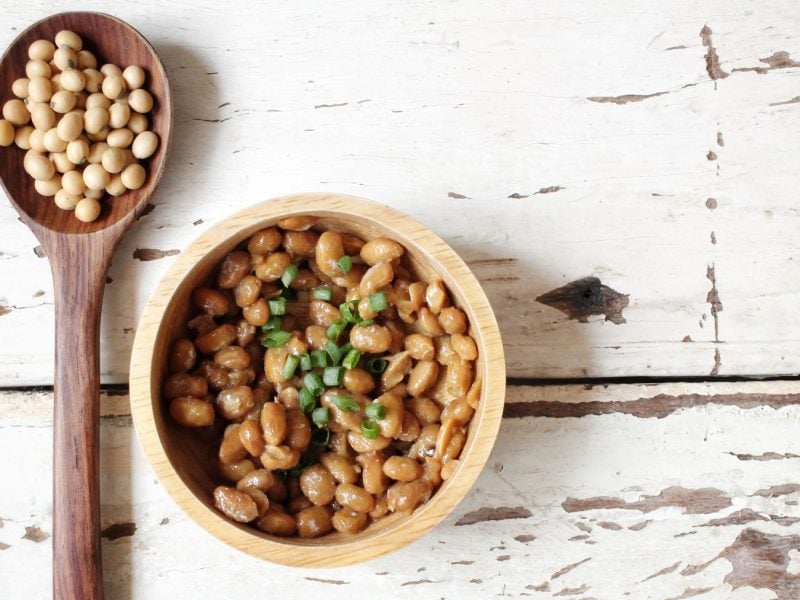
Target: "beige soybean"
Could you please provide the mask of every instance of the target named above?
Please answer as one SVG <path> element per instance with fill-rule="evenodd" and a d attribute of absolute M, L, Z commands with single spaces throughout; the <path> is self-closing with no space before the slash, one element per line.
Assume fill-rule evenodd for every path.
<path fill-rule="evenodd" d="M 102 156 L 109 148 L 108 144 L 104 142 L 97 142 L 89 146 L 89 152 L 87 156 L 87 161 L 92 164 L 98 164 L 102 162 Z"/>
<path fill-rule="evenodd" d="M 71 92 L 65 90 L 61 90 L 54 93 L 50 99 L 50 105 L 54 112 L 61 114 L 66 114 L 75 108 L 76 102 L 76 96 Z"/>
<path fill-rule="evenodd" d="M 110 175 L 101 164 L 88 164 L 83 172 L 83 177 L 87 188 L 93 190 L 102 190 L 110 183 Z"/>
<path fill-rule="evenodd" d="M 133 133 L 128 129 L 123 127 L 119 129 L 112 129 L 108 135 L 106 141 L 111 147 L 120 148 L 127 148 L 132 142 L 134 138 Z"/>
<path fill-rule="evenodd" d="M 48 102 L 52 95 L 51 83 L 49 79 L 44 77 L 34 77 L 29 81 L 28 88 L 28 98 L 30 102 L 41 103 Z"/>
<path fill-rule="evenodd" d="M 33 127 L 28 125 L 18 128 L 15 134 L 14 142 L 17 147 L 24 150 L 29 150 L 31 147 L 30 140 L 30 136 L 34 129 Z"/>
<path fill-rule="evenodd" d="M 82 50 L 82 40 L 79 35 L 69 30 L 62 30 L 55 35 L 55 46 L 58 48 L 66 48 L 74 50 L 76 52 Z"/>
<path fill-rule="evenodd" d="M 96 69 L 97 65 L 97 60 L 95 56 L 90 51 L 86 50 L 80 50 L 77 55 L 78 57 L 78 61 L 77 68 L 82 70 L 87 69 Z"/>
<path fill-rule="evenodd" d="M 88 142 L 84 139 L 79 138 L 68 143 L 65 150 L 68 159 L 73 163 L 77 165 L 82 165 L 87 162 L 90 150 Z"/>
<path fill-rule="evenodd" d="M 40 180 L 49 180 L 55 175 L 56 169 L 51 160 L 42 154 L 36 153 L 26 157 L 24 164 L 24 168 L 29 175 L 35 179 Z"/>
<path fill-rule="evenodd" d="M 74 210 L 79 202 L 84 198 L 80 195 L 70 195 L 62 188 L 57 191 L 54 196 L 54 202 L 59 209 L 66 210 Z"/>
<path fill-rule="evenodd" d="M 143 131 L 137 135 L 133 141 L 131 148 L 135 157 L 141 160 L 146 159 L 153 155 L 158 145 L 158 137 L 153 131 Z"/>
<path fill-rule="evenodd" d="M 100 72 L 106 77 L 113 76 L 122 76 L 122 71 L 120 67 L 114 64 L 110 63 L 106 63 L 100 68 Z"/>
<path fill-rule="evenodd" d="M 139 189 L 144 184 L 146 177 L 146 172 L 143 166 L 135 162 L 134 164 L 130 164 L 122 171 L 121 176 L 122 181 L 126 188 L 133 190 Z"/>
<path fill-rule="evenodd" d="M 108 108 L 109 114 L 109 126 L 112 128 L 117 129 L 125 127 L 129 120 L 131 114 L 129 106 L 125 103 L 120 102 L 116 102 Z"/>
<path fill-rule="evenodd" d="M 28 97 L 29 78 L 18 78 L 13 82 L 12 87 L 12 92 L 16 97 L 20 99 L 24 99 Z"/>
<path fill-rule="evenodd" d="M 47 131 L 40 129 L 34 129 L 31 133 L 29 139 L 29 143 L 32 150 L 43 153 L 47 151 L 46 147 L 44 145 L 44 137 Z"/>
<path fill-rule="evenodd" d="M 15 135 L 15 130 L 13 124 L 7 120 L 3 119 L 4 120 L 0 120 L 0 147 L 5 147 L 9 146 L 14 143 Z"/>
<path fill-rule="evenodd" d="M 127 189 L 122 182 L 121 176 L 117 173 L 112 175 L 108 185 L 105 187 L 105 191 L 112 197 L 116 197 L 120 196 L 125 193 Z"/>
<path fill-rule="evenodd" d="M 103 80 L 101 88 L 103 94 L 108 98 L 112 100 L 115 100 L 121 97 L 125 92 L 125 82 L 121 75 L 109 75 Z"/>
<path fill-rule="evenodd" d="M 83 194 L 86 188 L 82 175 L 80 172 L 73 170 L 66 173 L 62 176 L 62 187 L 68 194 L 77 196 Z"/>
<path fill-rule="evenodd" d="M 121 173 L 126 166 L 127 162 L 126 156 L 123 150 L 117 147 L 111 147 L 103 153 L 101 160 L 102 167 L 109 173 L 114 174 Z"/>
<path fill-rule="evenodd" d="M 25 70 L 27 79 L 31 79 L 35 77 L 44 77 L 49 78 L 52 76 L 52 72 L 51 68 L 47 62 L 41 59 L 27 61 Z"/>
<path fill-rule="evenodd" d="M 71 111 L 63 116 L 58 123 L 56 128 L 59 138 L 65 142 L 68 142 L 77 139 L 83 131 L 83 117 L 81 113 L 76 111 Z"/>
<path fill-rule="evenodd" d="M 54 197 L 61 189 L 61 174 L 57 174 L 48 180 L 34 180 L 34 186 L 38 194 L 47 197 Z"/>
<path fill-rule="evenodd" d="M 369 265 L 375 265 L 382 262 L 390 262 L 401 257 L 404 252 L 403 247 L 395 241 L 383 238 L 367 241 L 361 249 L 360 254 L 361 258 Z"/>
<path fill-rule="evenodd" d="M 99 134 L 106 128 L 109 118 L 109 114 L 107 110 L 99 106 L 97 106 L 87 110 L 84 115 L 84 127 L 87 133 L 92 134 Z"/>
<path fill-rule="evenodd" d="M 43 139 L 43 145 L 48 152 L 65 152 L 68 143 L 62 139 L 59 134 L 57 128 L 52 128 L 45 133 Z"/>
<path fill-rule="evenodd" d="M 8 101 L 3 105 L 2 114 L 5 120 L 16 126 L 22 126 L 27 124 L 30 119 L 30 115 L 25 104 L 20 99 L 13 99 Z"/>
<path fill-rule="evenodd" d="M 31 115 L 31 120 L 35 128 L 46 131 L 54 127 L 56 123 L 56 115 L 52 108 L 47 103 L 37 103 L 29 105 L 29 111 Z"/>
<path fill-rule="evenodd" d="M 67 157 L 65 152 L 59 152 L 57 153 L 51 153 L 49 157 L 58 172 L 63 174 L 73 170 L 76 166 Z"/>
<path fill-rule="evenodd" d="M 314 505 L 321 506 L 327 505 L 334 499 L 337 487 L 334 479 L 331 473 L 321 464 L 316 464 L 304 469 L 300 477 L 300 487 L 303 493 Z"/>
<path fill-rule="evenodd" d="M 59 78 L 60 85 L 64 90 L 76 93 L 85 90 L 86 78 L 83 72 L 76 69 L 62 72 Z"/>
<path fill-rule="evenodd" d="M 103 108 L 109 110 L 111 106 L 111 103 L 109 99 L 101 93 L 92 93 L 87 97 L 85 105 L 86 109 L 87 110 L 98 107 Z"/>
<path fill-rule="evenodd" d="M 101 88 L 104 77 L 102 73 L 94 68 L 85 68 L 83 72 L 85 80 L 84 89 L 91 94 L 99 94 L 102 96 Z"/>
<path fill-rule="evenodd" d="M 341 505 L 357 512 L 367 513 L 373 509 L 374 505 L 374 499 L 372 495 L 363 488 L 350 483 L 344 483 L 337 486 L 335 494 L 336 501 Z"/>
<path fill-rule="evenodd" d="M 28 49 L 28 55 L 30 59 L 34 60 L 38 59 L 48 61 L 52 59 L 55 51 L 55 46 L 51 41 L 42 39 L 32 42 Z"/>
<path fill-rule="evenodd" d="M 139 113 L 131 113 L 128 120 L 126 124 L 129 129 L 135 134 L 140 134 L 147 130 L 148 124 L 147 117 Z"/>
<path fill-rule="evenodd" d="M 63 72 L 76 69 L 78 62 L 77 52 L 69 47 L 60 47 L 54 53 L 53 61 L 57 68 Z"/>
<path fill-rule="evenodd" d="M 122 77 L 126 85 L 128 90 L 135 90 L 140 88 L 144 85 L 145 77 L 144 69 L 136 65 L 130 65 L 123 70 Z"/>
<path fill-rule="evenodd" d="M 154 103 L 153 98 L 149 92 L 143 89 L 137 89 L 130 92 L 128 96 L 128 102 L 131 108 L 135 111 L 143 114 L 151 111 Z"/>

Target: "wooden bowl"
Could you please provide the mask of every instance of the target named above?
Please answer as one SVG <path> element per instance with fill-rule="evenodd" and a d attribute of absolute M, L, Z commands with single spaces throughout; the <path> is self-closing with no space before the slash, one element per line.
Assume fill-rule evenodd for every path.
<path fill-rule="evenodd" d="M 83 47 L 97 56 L 98 68 L 107 62 L 123 67 L 138 64 L 146 73 L 144 88 L 150 92 L 154 101 L 153 109 L 147 114 L 148 128 L 159 136 L 159 144 L 153 156 L 142 162 L 147 174 L 145 182 L 139 189 L 128 191 L 116 198 L 107 195 L 101 200 L 102 212 L 98 219 L 90 223 L 79 222 L 72 211 L 57 209 L 53 203 L 53 199 L 42 196 L 35 191 L 33 178 L 24 171 L 23 164 L 25 152 L 14 145 L 0 149 L 0 179 L 9 196 L 14 199 L 28 221 L 47 224 L 47 228 L 57 232 L 74 233 L 94 233 L 128 218 L 132 220 L 132 212 L 141 206 L 156 188 L 160 180 L 171 139 L 172 117 L 171 95 L 166 72 L 154 49 L 140 33 L 122 20 L 106 14 L 93 12 L 64 12 L 47 17 L 29 27 L 16 38 L 0 60 L 0 104 L 14 97 L 11 88 L 14 81 L 25 76 L 29 45 L 39 39 L 54 40 L 56 34 L 65 29 L 77 33 L 83 39 Z"/>
<path fill-rule="evenodd" d="M 133 349 L 130 380 L 132 413 L 139 440 L 162 485 L 188 515 L 214 536 L 248 554 L 277 563 L 308 567 L 332 567 L 365 561 L 405 546 L 437 525 L 465 496 L 488 459 L 500 425 L 505 393 L 504 353 L 496 320 L 483 290 L 465 263 L 449 246 L 420 223 L 391 208 L 358 197 L 329 194 L 303 194 L 260 203 L 220 223 L 196 240 L 180 255 L 153 294 L 142 316 Z M 459 468 L 434 494 L 430 500 L 410 515 L 393 514 L 377 521 L 356 536 L 334 533 L 316 539 L 278 538 L 233 522 L 213 508 L 213 464 L 207 443 L 201 442 L 197 433 L 180 427 L 169 417 L 167 407 L 160 399 L 160 385 L 166 374 L 170 344 L 185 333 L 184 324 L 191 308 L 190 292 L 207 278 L 227 253 L 260 229 L 276 224 L 279 219 L 295 215 L 313 215 L 320 217 L 319 226 L 356 234 L 367 240 L 386 236 L 404 245 L 408 262 L 424 281 L 438 275 L 445 282 L 454 304 L 466 312 L 479 353 L 475 374 L 483 380 L 480 405 L 471 421 Z"/>

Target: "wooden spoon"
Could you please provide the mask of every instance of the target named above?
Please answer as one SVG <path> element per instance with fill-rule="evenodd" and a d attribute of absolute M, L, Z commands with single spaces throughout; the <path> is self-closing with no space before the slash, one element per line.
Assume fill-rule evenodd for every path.
<path fill-rule="evenodd" d="M 103 210 L 99 219 L 91 223 L 82 223 L 71 212 L 56 208 L 52 198 L 41 197 L 34 189 L 34 181 L 23 169 L 24 151 L 13 146 L 0 149 L 0 180 L 22 220 L 39 239 L 50 260 L 54 283 L 56 348 L 54 382 L 53 590 L 55 600 L 94 600 L 103 598 L 100 537 L 99 490 L 99 326 L 105 280 L 111 257 L 126 230 L 145 206 L 160 180 L 171 135 L 171 98 L 165 70 L 154 50 L 140 33 L 119 19 L 98 12 L 68 12 L 51 16 L 36 23 L 19 35 L 0 60 L 0 97 L 4 101 L 12 98 L 11 87 L 14 80 L 25 76 L 28 46 L 37 39 L 53 40 L 59 31 L 66 29 L 81 35 L 85 47 L 98 57 L 98 66 L 110 62 L 121 67 L 139 64 L 147 74 L 145 86 L 155 99 L 154 110 L 148 114 L 149 128 L 159 135 L 160 145 L 145 167 L 148 174 L 145 186 L 115 198 L 107 197 L 102 200 Z"/>

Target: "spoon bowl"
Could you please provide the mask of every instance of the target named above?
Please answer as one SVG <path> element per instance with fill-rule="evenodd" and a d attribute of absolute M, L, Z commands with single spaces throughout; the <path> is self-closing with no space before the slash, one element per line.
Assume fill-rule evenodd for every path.
<path fill-rule="evenodd" d="M 119 66 L 138 65 L 146 72 L 146 88 L 154 98 L 154 107 L 148 115 L 149 129 L 155 132 L 160 140 L 157 150 L 145 165 L 147 179 L 141 188 L 129 191 L 116 198 L 107 197 L 100 202 L 103 208 L 100 218 L 90 223 L 80 222 L 71 212 L 60 209 L 54 205 L 52 198 L 45 198 L 36 192 L 33 179 L 23 169 L 24 151 L 14 146 L 0 149 L 0 181 L 12 202 L 29 226 L 33 223 L 52 231 L 62 233 L 93 233 L 120 222 L 130 222 L 136 212 L 143 208 L 160 180 L 171 137 L 171 99 L 166 73 L 154 49 L 139 32 L 121 20 L 105 14 L 92 12 L 66 12 L 50 16 L 30 26 L 17 37 L 0 60 L 0 99 L 4 102 L 12 98 L 11 85 L 17 78 L 24 77 L 29 45 L 39 39 L 53 40 L 58 32 L 66 29 L 77 33 L 84 41 L 84 48 L 92 52 L 98 59 L 98 69 L 102 64 L 111 63 Z"/>
<path fill-rule="evenodd" d="M 149 129 L 158 134 L 161 143 L 145 166 L 147 177 L 142 188 L 102 200 L 103 209 L 97 221 L 85 223 L 36 192 L 33 179 L 23 170 L 24 151 L 14 146 L 0 149 L 0 182 L 23 221 L 39 239 L 52 265 L 55 303 L 54 449 L 53 468 L 53 596 L 55 600 L 99 600 L 103 598 L 100 534 L 99 465 L 99 342 L 100 320 L 105 280 L 111 257 L 123 235 L 145 207 L 161 177 L 171 138 L 171 98 L 166 74 L 155 51 L 139 32 L 120 20 L 104 14 L 89 12 L 67 12 L 46 17 L 21 33 L 0 59 L 0 100 L 5 101 L 12 97 L 12 81 L 25 75 L 29 44 L 39 39 L 53 40 L 60 30 L 70 30 L 81 36 L 85 47 L 95 54 L 99 64 L 140 65 L 146 73 L 145 86 L 154 98 L 154 108 L 148 115 Z"/>

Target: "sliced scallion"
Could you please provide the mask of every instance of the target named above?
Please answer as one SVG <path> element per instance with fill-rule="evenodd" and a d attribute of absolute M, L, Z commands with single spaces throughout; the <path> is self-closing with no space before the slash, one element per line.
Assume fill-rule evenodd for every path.
<path fill-rule="evenodd" d="M 326 333 L 329 340 L 336 341 L 342 333 L 347 326 L 347 322 L 343 319 L 340 318 L 333 321 L 329 326 Z"/>
<path fill-rule="evenodd" d="M 316 405 L 316 401 L 313 393 L 308 389 L 308 388 L 304 387 L 299 390 L 298 397 L 299 405 L 301 409 L 304 413 L 308 413 L 312 411 Z"/>
<path fill-rule="evenodd" d="M 378 374 L 383 372 L 387 366 L 387 362 L 385 359 L 378 357 L 374 357 L 367 360 L 365 365 L 368 371 L 374 374 Z"/>
<path fill-rule="evenodd" d="M 317 426 L 321 427 L 327 424 L 330 420 L 330 410 L 326 407 L 318 407 L 313 410 L 311 414 L 311 419 Z"/>
<path fill-rule="evenodd" d="M 330 357 L 332 365 L 337 366 L 342 358 L 342 354 L 340 349 L 333 341 L 329 340 L 326 343 L 325 349 L 327 353 Z"/>
<path fill-rule="evenodd" d="M 342 395 L 335 394 L 331 396 L 331 400 L 338 409 L 342 411 L 358 412 L 360 411 L 360 407 L 351 397 Z"/>
<path fill-rule="evenodd" d="M 378 402 L 374 402 L 367 405 L 365 409 L 365 413 L 367 417 L 374 420 L 378 420 L 383 419 L 386 415 L 386 409 L 384 405 Z"/>
<path fill-rule="evenodd" d="M 302 371 L 311 371 L 312 367 L 311 357 L 307 354 L 304 354 L 299 357 L 300 359 L 300 367 Z"/>
<path fill-rule="evenodd" d="M 322 378 L 325 385 L 331 387 L 338 387 L 342 385 L 344 372 L 344 367 L 328 367 L 324 369 Z"/>
<path fill-rule="evenodd" d="M 372 420 L 368 419 L 361 422 L 361 431 L 365 438 L 370 439 L 377 439 L 379 432 L 378 425 Z"/>
<path fill-rule="evenodd" d="M 347 369 L 351 369 L 356 368 L 361 356 L 361 352 L 356 349 L 351 349 L 346 355 L 342 362 L 343 367 Z"/>
<path fill-rule="evenodd" d="M 268 303 L 271 315 L 285 315 L 286 309 L 286 298 L 278 297 L 278 298 L 269 299 Z"/>
<path fill-rule="evenodd" d="M 292 378 L 298 366 L 300 361 L 299 357 L 292 355 L 288 355 L 284 367 L 282 371 L 282 375 L 283 379 L 288 380 Z"/>
<path fill-rule="evenodd" d="M 321 395 L 325 388 L 324 387 L 322 380 L 318 374 L 312 372 L 306 374 L 303 379 L 303 382 L 305 386 L 315 397 Z"/>
<path fill-rule="evenodd" d="M 266 333 L 273 330 L 281 330 L 281 318 L 278 316 L 271 316 L 265 324 L 261 326 L 262 332 Z"/>
<path fill-rule="evenodd" d="M 268 348 L 278 348 L 283 346 L 288 342 L 291 337 L 291 333 L 283 330 L 273 330 L 266 333 L 262 338 L 262 345 Z"/>
<path fill-rule="evenodd" d="M 352 257 L 345 255 L 340 258 L 337 262 L 337 264 L 342 272 L 342 273 L 347 274 L 351 270 L 352 266 Z"/>
<path fill-rule="evenodd" d="M 370 308 L 373 312 L 377 313 L 388 308 L 388 301 L 386 295 L 383 291 L 379 291 L 369 296 L 368 300 Z"/>
<path fill-rule="evenodd" d="M 298 272 L 297 266 L 291 263 L 284 271 L 281 277 L 281 281 L 284 287 L 288 288 L 292 282 L 297 276 Z"/>
<path fill-rule="evenodd" d="M 328 356 L 325 350 L 315 350 L 311 352 L 310 356 L 312 368 L 325 368 L 328 364 Z"/>
<path fill-rule="evenodd" d="M 314 299 L 316 299 L 330 302 L 332 299 L 332 292 L 331 288 L 323 287 L 319 287 L 312 290 L 312 295 Z"/>

